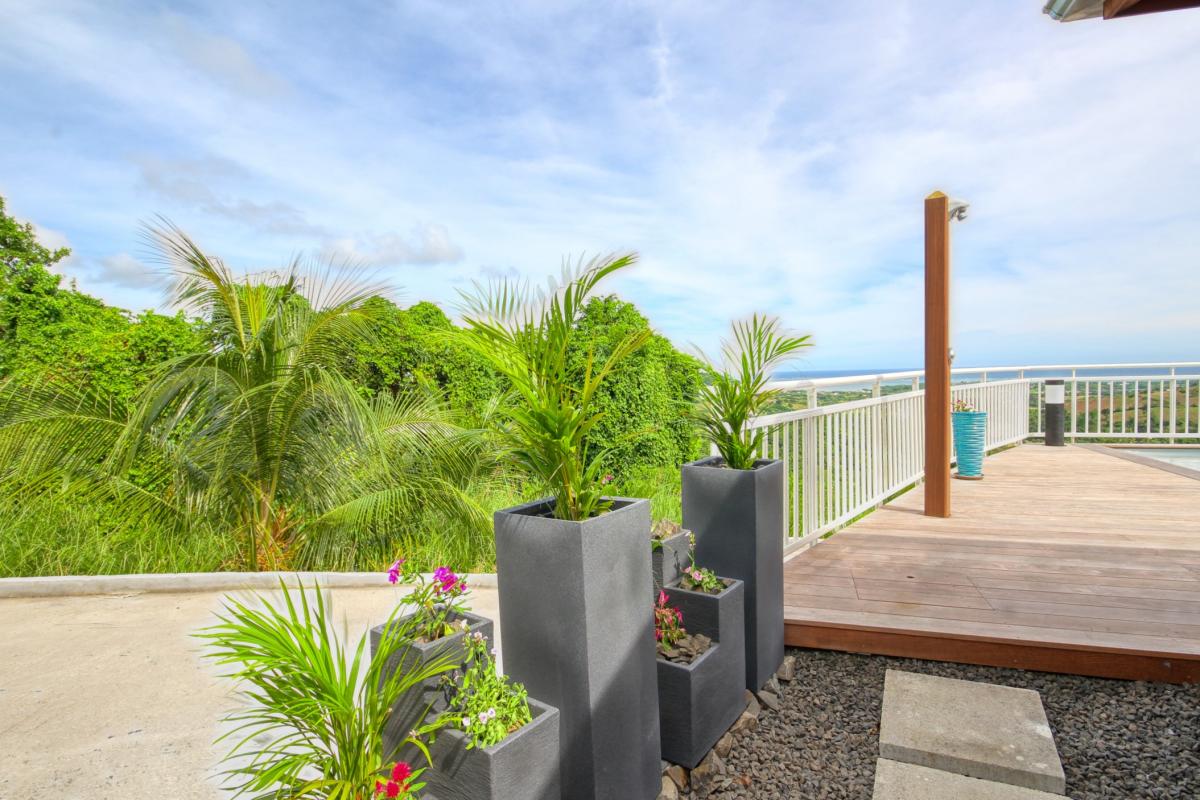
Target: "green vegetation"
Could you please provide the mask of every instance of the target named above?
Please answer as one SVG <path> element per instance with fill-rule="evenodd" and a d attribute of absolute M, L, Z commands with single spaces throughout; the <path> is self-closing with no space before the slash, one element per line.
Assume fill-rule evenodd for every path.
<path fill-rule="evenodd" d="M 53 272 L 69 253 L 40 246 L 31 227 L 5 215 L 0 201 L 0 576 L 191 571 L 277 567 L 382 570 L 401 554 L 423 570 L 444 563 L 464 572 L 489 570 L 494 562 L 490 513 L 547 493 L 545 483 L 514 467 L 506 442 L 506 405 L 519 397 L 507 376 L 464 340 L 464 333 L 433 303 L 403 309 L 370 291 L 332 292 L 334 275 L 292 265 L 278 273 L 242 279 L 169 226 L 157 231 L 157 241 L 176 277 L 177 315 L 128 314 L 74 289 Z M 569 383 L 586 380 L 588 358 L 604 362 L 630 336 L 643 342 L 593 387 L 589 458 L 609 494 L 652 498 L 655 517 L 680 517 L 678 464 L 697 453 L 698 438 L 686 415 L 700 388 L 699 365 L 653 332 L 636 307 L 612 297 L 584 297 L 574 309 L 562 368 Z"/>
<path fill-rule="evenodd" d="M 708 381 L 703 388 L 696 416 L 707 437 L 718 449 L 727 466 L 741 470 L 753 468 L 766 428 L 750 429 L 746 427 L 753 417 L 758 416 L 778 392 L 765 388 L 773 371 L 800 350 L 811 345 L 809 336 L 789 336 L 781 331 L 779 320 L 755 315 L 751 319 L 733 323 L 733 339 L 722 341 L 723 367 L 717 367 L 710 362 L 703 366 Z"/>
<path fill-rule="evenodd" d="M 599 392 L 616 368 L 648 343 L 652 333 L 645 327 L 616 333 L 619 337 L 610 347 L 599 348 L 587 343 L 580 354 L 578 321 L 593 289 L 607 276 L 636 262 L 636 254 L 599 257 L 578 266 L 576 273 L 548 292 L 532 292 L 526 286 L 503 281 L 464 296 L 468 307 L 463 342 L 509 380 L 514 398 L 502 406 L 506 424 L 501 430 L 501 437 L 526 475 L 547 487 L 554 497 L 553 514 L 560 519 L 583 520 L 603 512 L 610 504 L 604 499 L 606 483 L 605 462 L 615 444 L 601 450 L 589 436 L 606 414 L 597 401 Z"/>
<path fill-rule="evenodd" d="M 240 792 L 261 800 L 280 798 L 342 798 L 346 800 L 375 797 L 377 783 L 395 783 L 396 791 L 389 796 L 407 797 L 421 789 L 420 772 L 397 760 L 397 752 L 384 752 L 383 731 L 396 700 L 423 683 L 455 668 L 449 653 L 426 662 L 404 657 L 414 638 L 414 621 L 397 617 L 398 606 L 386 623 L 373 655 L 367 655 L 367 634 L 363 634 L 349 659 L 326 606 L 320 586 L 292 591 L 282 584 L 284 607 L 265 602 L 257 609 L 227 597 L 219 623 L 196 634 L 206 643 L 206 656 L 220 666 L 232 668 L 225 676 L 237 681 L 246 704 L 224 720 L 231 730 L 217 741 L 230 743 L 225 775 Z M 417 745 L 429 761 L 424 739 L 442 725 L 437 720 L 414 732 L 403 742 Z M 407 669 L 392 669 L 393 664 L 407 664 Z"/>
<path fill-rule="evenodd" d="M 488 463 L 483 436 L 456 426 L 439 404 L 420 392 L 366 399 L 336 367 L 354 343 L 371 337 L 373 319 L 363 292 L 341 291 L 318 275 L 305 278 L 310 295 L 300 295 L 301 273 L 295 264 L 272 282 L 238 281 L 219 260 L 205 256 L 179 229 L 163 228 L 151 232 L 177 276 L 175 303 L 208 321 L 210 347 L 164 363 L 126 409 L 93 389 L 54 380 L 10 394 L 0 442 L 6 481 L 15 491 L 118 502 L 125 522 L 184 532 L 210 526 L 226 531 L 238 541 L 238 565 L 246 568 L 347 567 L 355 563 L 360 546 L 410 525 L 426 512 L 482 523 L 485 517 L 466 489 Z"/>

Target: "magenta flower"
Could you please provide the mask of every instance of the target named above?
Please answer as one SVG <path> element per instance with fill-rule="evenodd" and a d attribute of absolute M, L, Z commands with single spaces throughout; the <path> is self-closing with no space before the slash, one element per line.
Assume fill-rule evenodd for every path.
<path fill-rule="evenodd" d="M 447 594 L 457 590 L 465 589 L 465 580 L 461 580 L 454 572 L 447 567 L 443 566 L 437 568 L 433 574 L 433 580 L 435 584 L 435 589 L 437 592 Z"/>
<path fill-rule="evenodd" d="M 398 582 L 402 565 L 404 564 L 405 559 L 398 559 L 390 567 L 387 572 L 388 579 L 390 583 L 395 584 Z"/>

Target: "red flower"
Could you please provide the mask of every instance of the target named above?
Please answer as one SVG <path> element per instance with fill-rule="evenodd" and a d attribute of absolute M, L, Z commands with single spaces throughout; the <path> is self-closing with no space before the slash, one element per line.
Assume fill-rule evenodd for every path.
<path fill-rule="evenodd" d="M 394 798 L 398 797 L 401 788 L 400 784 L 394 781 L 389 781 L 386 786 L 386 796 L 389 798 Z"/>
<path fill-rule="evenodd" d="M 383 784 L 377 780 L 375 786 L 375 792 L 374 790 L 375 795 L 379 795 L 384 790 Z"/>
<path fill-rule="evenodd" d="M 409 764 L 406 762 L 401 761 L 396 763 L 393 768 L 391 773 L 391 777 L 393 781 L 401 782 L 408 778 L 412 775 L 412 770 Z"/>

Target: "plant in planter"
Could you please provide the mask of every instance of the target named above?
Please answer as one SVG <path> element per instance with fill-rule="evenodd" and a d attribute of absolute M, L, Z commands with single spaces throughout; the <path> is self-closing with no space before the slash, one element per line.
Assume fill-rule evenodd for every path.
<path fill-rule="evenodd" d="M 604 451 L 589 444 L 589 433 L 601 418 L 595 395 L 619 363 L 645 345 L 652 334 L 644 328 L 631 333 L 603 353 L 591 353 L 581 377 L 570 356 L 577 323 L 589 295 L 601 280 L 636 261 L 633 254 L 592 259 L 545 293 L 503 281 L 465 295 L 463 342 L 509 381 L 512 400 L 501 409 L 504 422 L 499 434 L 516 464 L 553 496 L 495 513 L 496 559 L 506 670 L 535 696 L 559 708 L 562 784 L 579 798 L 655 798 L 661 785 L 654 645 L 651 621 L 643 611 L 652 586 L 650 556 L 645 537 L 650 525 L 650 501 L 604 496 Z"/>
<path fill-rule="evenodd" d="M 470 657 L 464 670 L 442 678 L 446 704 L 442 716 L 445 725 L 429 747 L 431 768 L 425 776 L 430 790 L 441 800 L 506 800 L 511 797 L 526 800 L 556 800 L 560 797 L 558 715 L 556 710 L 528 697 L 524 687 L 497 673 L 486 638 L 476 632 L 467 638 Z"/>
<path fill-rule="evenodd" d="M 384 661 L 411 648 L 416 623 L 393 618 L 375 652 L 385 657 L 365 662 L 366 636 L 361 638 L 350 657 L 335 633 L 320 588 L 314 585 L 316 601 L 312 603 L 303 584 L 296 593 L 298 600 L 282 581 L 283 607 L 264 600 L 260 609 L 228 597 L 216 624 L 195 634 L 207 643 L 206 658 L 233 669 L 225 675 L 240 682 L 247 706 L 224 718 L 231 729 L 219 739 L 234 742 L 225 760 L 231 765 L 225 774 L 239 793 L 255 792 L 257 797 L 319 798 L 340 797 L 364 800 L 373 796 L 415 798 L 424 785 L 422 771 L 397 758 L 397 751 L 384 743 L 384 727 L 397 700 L 455 666 L 448 658 L 409 663 L 408 669 L 385 672 Z M 427 754 L 425 740 L 442 722 L 434 721 L 408 733 L 405 743 Z"/>
<path fill-rule="evenodd" d="M 702 635 L 689 635 L 682 624 L 682 613 L 678 608 L 668 606 L 669 599 L 665 591 L 660 590 L 654 610 L 655 622 L 655 634 L 658 645 L 657 650 L 659 659 L 686 664 L 692 663 L 712 645 L 711 639 Z"/>
<path fill-rule="evenodd" d="M 690 768 L 695 767 L 734 723 L 744 708 L 744 660 L 743 583 L 732 580 L 716 594 L 673 587 L 659 592 L 655 606 L 656 632 L 659 644 L 658 677 L 660 725 L 663 758 Z"/>
<path fill-rule="evenodd" d="M 651 530 L 652 567 L 655 587 L 660 588 L 670 585 L 678 580 L 691 548 L 693 538 L 690 531 L 683 529 L 681 525 L 669 519 L 660 519 Z"/>
<path fill-rule="evenodd" d="M 953 440 L 957 467 L 956 478 L 978 480 L 983 478 L 983 461 L 986 448 L 986 434 L 987 412 L 979 411 L 967 401 L 961 399 L 953 401 L 952 415 Z"/>
<path fill-rule="evenodd" d="M 397 607 L 408 614 L 370 629 L 370 638 L 373 658 L 384 659 L 384 676 L 395 670 L 403 671 L 411 668 L 411 662 L 429 662 L 447 657 L 455 667 L 460 667 L 468 661 L 467 636 L 475 633 L 489 641 L 494 633 L 491 620 L 469 613 L 467 605 L 469 591 L 466 579 L 444 566 L 437 568 L 429 579 L 400 558 L 388 569 L 388 582 L 413 586 Z M 422 720 L 431 704 L 436 700 L 436 680 L 428 680 L 417 690 L 396 701 L 385 731 L 385 745 L 400 746 L 410 730 Z M 412 646 L 386 656 L 380 652 L 379 645 L 387 635 L 387 628 L 398 621 L 412 638 Z M 402 749 L 404 756 L 413 756 L 412 747 Z"/>
<path fill-rule="evenodd" d="M 719 594 L 732 584 L 732 580 L 719 577 L 712 571 L 706 568 L 698 567 L 693 560 L 690 566 L 684 569 L 679 582 L 679 586 L 684 589 L 709 594 Z"/>
<path fill-rule="evenodd" d="M 783 564 L 785 467 L 781 461 L 758 458 L 766 428 L 750 428 L 750 424 L 777 392 L 767 388 L 772 374 L 780 365 L 810 345 L 809 336 L 793 336 L 782 331 L 777 320 L 759 315 L 733 324 L 733 339 L 722 342 L 723 367 L 707 362 L 702 366 L 706 378 L 696 416 L 703 432 L 720 454 L 683 465 L 682 472 L 683 525 L 696 533 L 696 558 L 715 573 L 745 582 L 746 687 L 755 690 L 762 687 L 783 661 Z"/>

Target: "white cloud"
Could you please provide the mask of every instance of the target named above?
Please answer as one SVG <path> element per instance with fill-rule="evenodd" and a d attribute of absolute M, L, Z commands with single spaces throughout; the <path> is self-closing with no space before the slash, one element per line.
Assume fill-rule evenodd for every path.
<path fill-rule="evenodd" d="M 242 44 L 230 37 L 208 33 L 180 14 L 168 12 L 163 14 L 161 22 L 165 37 L 177 55 L 188 65 L 230 90 L 269 99 L 285 93 L 288 88 L 286 82 L 279 76 L 263 68 L 250 54 Z"/>
<path fill-rule="evenodd" d="M 458 262 L 462 260 L 464 255 L 461 247 L 452 240 L 446 226 L 430 223 L 421 223 L 413 228 L 411 236 L 405 237 L 396 233 L 377 233 L 331 240 L 326 243 L 322 250 L 324 257 L 329 260 L 344 261 L 370 266 L 421 265 L 432 265 Z"/>
<path fill-rule="evenodd" d="M 114 286 L 130 288 L 162 288 L 169 282 L 163 272 L 153 268 L 127 253 L 119 253 L 104 258 L 99 261 L 96 269 L 91 272 L 90 277 L 95 281 Z"/>

